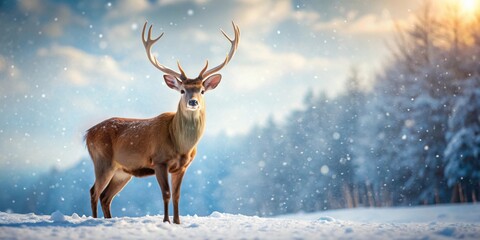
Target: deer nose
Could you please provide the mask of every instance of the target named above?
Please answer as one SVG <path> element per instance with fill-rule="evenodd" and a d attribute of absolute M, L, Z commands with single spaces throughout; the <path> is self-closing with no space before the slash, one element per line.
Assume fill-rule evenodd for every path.
<path fill-rule="evenodd" d="M 192 99 L 188 101 L 188 105 L 194 107 L 198 106 L 198 101 L 196 99 Z"/>

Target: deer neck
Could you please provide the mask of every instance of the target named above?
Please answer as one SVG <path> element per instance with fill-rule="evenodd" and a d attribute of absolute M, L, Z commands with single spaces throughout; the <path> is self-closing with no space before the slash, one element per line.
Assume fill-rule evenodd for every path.
<path fill-rule="evenodd" d="M 205 112 L 204 105 L 201 110 L 194 111 L 190 111 L 185 108 L 181 102 L 180 102 L 176 113 L 172 121 L 170 132 L 171 136 L 176 148 L 177 152 L 181 154 L 185 154 L 195 147 L 202 136 L 204 131 L 205 125 Z"/>

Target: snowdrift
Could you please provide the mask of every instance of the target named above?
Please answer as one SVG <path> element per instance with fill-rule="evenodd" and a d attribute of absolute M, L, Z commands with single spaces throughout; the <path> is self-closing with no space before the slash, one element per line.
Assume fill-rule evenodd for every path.
<path fill-rule="evenodd" d="M 195 216 L 183 216 L 181 226 L 162 222 L 162 216 L 127 217 L 108 219 L 96 219 L 75 214 L 67 216 L 57 211 L 49 215 L 19 214 L 0 212 L 0 239 L 165 239 L 169 238 L 178 239 L 480 239 L 480 205 L 473 205 L 448 205 L 428 207 L 364 209 L 337 210 L 311 214 L 301 214 L 282 216 L 275 218 L 263 218 L 252 216 L 237 215 L 214 212 L 208 216 L 203 217 Z"/>

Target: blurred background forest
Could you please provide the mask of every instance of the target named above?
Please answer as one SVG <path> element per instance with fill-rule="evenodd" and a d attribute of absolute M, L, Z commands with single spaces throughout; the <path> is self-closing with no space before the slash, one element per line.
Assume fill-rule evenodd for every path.
<path fill-rule="evenodd" d="M 389 54 L 370 87 L 364 87 L 360 69 L 353 65 L 343 92 L 335 96 L 313 90 L 304 95 L 303 108 L 290 112 L 281 123 L 272 118 L 265 124 L 258 125 L 245 134 L 234 136 L 220 133 L 203 139 L 196 159 L 188 171 L 182 189 L 181 214 L 207 215 L 214 211 L 264 216 L 301 212 L 309 212 L 339 208 L 394 206 L 405 206 L 459 202 L 477 202 L 480 197 L 480 15 L 465 18 L 457 4 L 445 6 L 441 15 L 432 12 L 432 5 L 427 2 L 415 13 L 413 25 L 397 28 L 395 40 L 388 43 Z M 90 215 L 88 191 L 94 180 L 91 159 L 85 158 L 69 169 L 53 169 L 46 173 L 25 177 L 14 175 L 3 169 L 4 177 L 0 183 L 0 210 L 20 213 L 31 212 L 46 214 L 59 210 L 66 214 L 76 213 Z M 162 210 L 160 190 L 154 177 L 133 180 L 113 201 L 112 210 L 115 216 L 136 216 L 157 214 Z"/>

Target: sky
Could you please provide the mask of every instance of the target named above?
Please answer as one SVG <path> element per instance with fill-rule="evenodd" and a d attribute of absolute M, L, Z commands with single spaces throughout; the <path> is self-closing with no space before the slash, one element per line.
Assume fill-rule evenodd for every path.
<path fill-rule="evenodd" d="M 105 119 L 112 117 L 149 118 L 168 111 L 176 111 L 180 95 L 163 84 L 163 74 L 148 61 L 141 39 L 141 29 L 146 20 L 153 25 L 153 36 L 165 33 L 152 50 L 162 64 L 176 70 L 176 62 L 180 61 L 188 76 L 196 77 L 208 58 L 211 65 L 218 65 L 231 47 L 219 29 L 233 37 L 232 20 L 239 26 L 241 34 L 238 50 L 229 64 L 220 72 L 223 77 L 219 87 L 205 94 L 207 109 L 207 125 L 205 137 L 221 134 L 232 136 L 245 133 L 254 126 L 265 124 L 270 117 L 281 123 L 292 110 L 301 108 L 305 94 L 324 92 L 331 96 L 341 93 L 353 65 L 358 68 L 367 85 L 388 61 L 388 46 L 395 32 L 395 23 L 408 25 L 413 13 L 419 6 L 419 0 L 369 0 L 306 1 L 298 0 L 176 0 L 98 1 L 23 0 L 19 1 L 0 1 L 0 169 L 12 171 L 28 171 L 34 174 L 54 167 L 62 169 L 71 166 L 81 158 L 88 156 L 82 137 L 88 128 Z"/>

